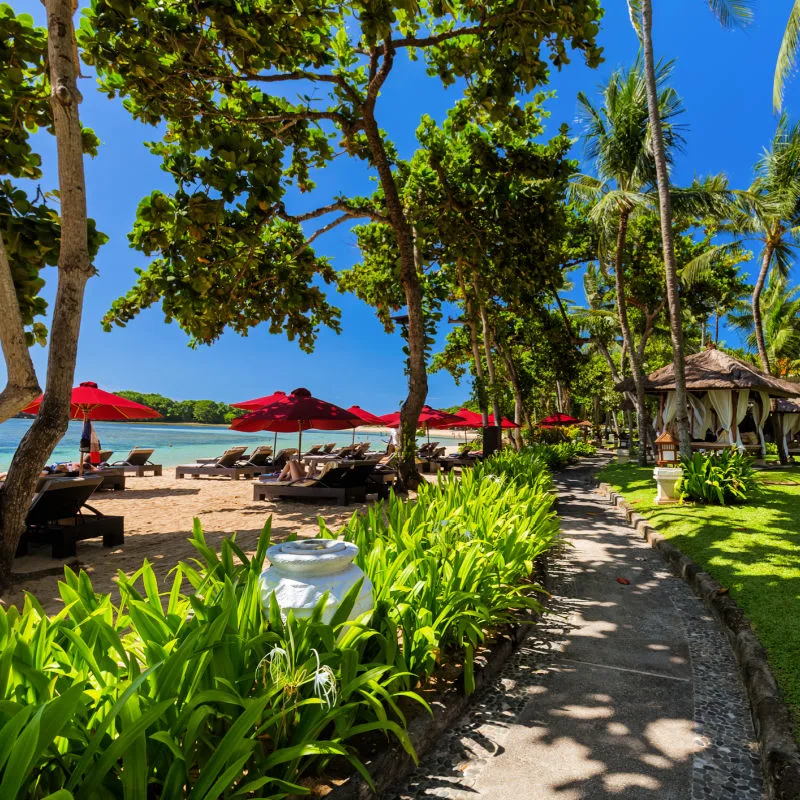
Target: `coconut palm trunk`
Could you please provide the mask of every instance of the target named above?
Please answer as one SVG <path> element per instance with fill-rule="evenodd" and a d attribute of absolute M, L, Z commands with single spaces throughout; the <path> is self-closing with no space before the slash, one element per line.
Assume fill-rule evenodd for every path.
<path fill-rule="evenodd" d="M 652 39 L 652 0 L 642 0 L 642 43 L 644 55 L 646 90 L 651 129 L 653 155 L 656 169 L 666 286 L 674 367 L 676 403 L 676 419 L 681 455 L 691 455 L 689 424 L 684 364 L 684 353 L 680 299 L 678 289 L 678 280 L 673 238 L 669 176 L 659 109 Z"/>
<path fill-rule="evenodd" d="M 629 210 L 622 208 L 620 212 L 614 268 L 617 311 L 623 338 L 624 347 L 628 354 L 635 391 L 634 398 L 639 436 L 638 463 L 643 467 L 647 462 L 647 425 L 645 405 L 644 378 L 642 363 L 637 350 L 633 345 L 632 335 L 627 310 L 627 303 L 625 293 L 624 260 L 624 250 L 627 238 L 628 223 L 630 214 Z"/>
<path fill-rule="evenodd" d="M 760 301 L 770 267 L 773 251 L 772 245 L 767 243 L 764 252 L 762 263 L 754 289 L 752 297 L 752 309 L 754 329 L 760 361 L 764 372 L 769 373 L 770 369 L 769 359 L 766 347 Z"/>

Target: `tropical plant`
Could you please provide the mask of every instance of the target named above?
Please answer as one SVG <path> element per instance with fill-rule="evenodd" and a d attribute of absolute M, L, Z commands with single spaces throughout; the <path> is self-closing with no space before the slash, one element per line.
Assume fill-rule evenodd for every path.
<path fill-rule="evenodd" d="M 758 160 L 755 170 L 756 176 L 749 190 L 741 196 L 743 212 L 733 220 L 734 229 L 743 235 L 755 237 L 762 245 L 761 263 L 752 295 L 752 312 L 755 337 L 762 369 L 769 373 L 771 368 L 761 309 L 761 296 L 771 271 L 777 271 L 780 276 L 787 277 L 792 257 L 800 240 L 800 122 L 790 125 L 785 115 L 780 120 L 770 146 Z"/>
<path fill-rule="evenodd" d="M 669 173 L 669 156 L 661 118 L 657 75 L 658 69 L 654 56 L 652 32 L 652 0 L 628 0 L 628 7 L 632 23 L 642 43 L 647 100 L 652 136 L 652 148 L 656 171 L 666 284 L 673 355 L 676 407 L 676 420 L 681 453 L 686 456 L 690 455 L 690 438 L 688 414 L 688 399 L 686 389 L 681 308 L 679 292 L 678 273 L 673 242 L 673 223 Z M 724 27 L 748 23 L 751 16 L 749 0 L 706 0 L 709 7 Z"/>
<path fill-rule="evenodd" d="M 244 7 L 233 1 L 165 5 L 159 0 L 121 4 L 115 0 L 94 0 L 81 27 L 85 58 L 95 67 L 107 92 L 126 98 L 125 107 L 148 124 L 164 123 L 165 140 L 151 145 L 177 183 L 172 197 L 158 191 L 142 203 L 133 238 L 139 248 L 159 255 L 108 321 L 124 320 L 158 298 L 167 298 L 169 310 L 203 335 L 206 316 L 213 313 L 216 329 L 241 319 L 259 321 L 273 307 L 261 308 L 260 293 L 291 279 L 298 259 L 310 260 L 306 247 L 322 233 L 359 218 L 377 221 L 388 227 L 398 256 L 392 276 L 407 309 L 408 395 L 401 409 L 400 470 L 403 481 L 416 476 L 414 429 L 427 392 L 426 336 L 421 277 L 412 218 L 402 200 L 396 147 L 379 124 L 381 105 L 386 101 L 389 79 L 402 54 L 425 61 L 428 75 L 460 88 L 472 107 L 484 109 L 497 119 L 520 115 L 515 96 L 545 83 L 550 65 L 568 63 L 568 48 L 581 52 L 591 67 L 600 62 L 596 41 L 599 0 L 576 0 L 568 5 L 539 0 L 510 4 L 506 0 L 442 2 L 397 0 L 375 4 L 310 0 L 299 6 L 279 0 L 268 0 Z M 292 215 L 285 205 L 287 186 L 309 193 L 315 186 L 311 172 L 342 156 L 355 158 L 369 168 L 381 188 L 381 209 L 367 199 L 340 195 L 310 211 Z M 220 269 L 235 288 L 245 287 L 234 304 L 208 302 Z M 329 219 L 305 239 L 299 225 Z M 284 314 L 298 300 L 294 292 L 276 307 Z M 278 269 L 278 281 L 264 279 L 265 261 Z M 252 258 L 253 248 L 260 252 L 267 241 L 269 258 Z M 308 281 L 316 269 L 306 262 Z"/>
<path fill-rule="evenodd" d="M 796 375 L 800 370 L 800 286 L 790 287 L 787 278 L 776 272 L 772 272 L 761 303 L 761 317 L 767 351 L 767 357 L 774 373 L 781 377 Z M 758 347 L 752 306 L 731 314 L 729 318 L 733 326 L 748 332 L 747 345 L 754 350 Z"/>
<path fill-rule="evenodd" d="M 559 527 L 552 510 L 551 479 L 544 463 L 539 459 L 510 453 L 464 472 L 460 479 L 448 474 L 435 484 L 422 483 L 416 503 L 406 503 L 392 495 L 387 503 L 371 507 L 366 514 L 355 514 L 343 530 L 345 539 L 359 546 L 357 562 L 373 583 L 375 602 L 372 625 L 379 631 L 386 646 L 397 642 L 392 661 L 399 671 L 426 680 L 442 662 L 464 663 L 464 689 L 470 693 L 474 687 L 473 656 L 490 631 L 512 620 L 519 610 L 541 608 L 535 596 L 539 587 L 528 582 L 537 558 L 554 544 Z"/>
<path fill-rule="evenodd" d="M 790 13 L 781 43 L 776 63 L 773 84 L 773 107 L 776 113 L 781 111 L 783 103 L 784 89 L 787 81 L 796 66 L 798 50 L 800 46 L 800 0 L 794 0 L 791 7 Z"/>
<path fill-rule="evenodd" d="M 596 176 L 581 176 L 572 183 L 574 192 L 593 205 L 591 217 L 601 228 L 599 261 L 603 270 L 613 264 L 616 296 L 616 308 L 625 349 L 629 357 L 634 385 L 638 427 L 641 432 L 647 428 L 642 360 L 644 341 L 634 342 L 629 320 L 625 278 L 625 254 L 630 218 L 650 203 L 650 193 L 657 183 L 653 148 L 654 137 L 648 112 L 646 78 L 642 62 L 638 60 L 632 68 L 615 72 L 603 90 L 603 105 L 597 108 L 582 91 L 577 96 L 584 129 L 585 153 L 595 166 Z M 678 94 L 667 85 L 672 68 L 672 63 L 660 63 L 657 69 L 658 112 L 668 160 L 683 141 L 681 129 L 676 120 L 683 110 Z M 645 450 L 641 449 L 639 462 L 644 464 Z"/>
<path fill-rule="evenodd" d="M 681 457 L 682 476 L 676 485 L 676 490 L 681 500 L 694 502 L 723 505 L 746 502 L 759 492 L 760 485 L 752 465 L 754 460 L 744 452 L 733 447 L 720 452 L 708 454 L 694 453 L 689 457 Z"/>
<path fill-rule="evenodd" d="M 269 522 L 251 559 L 232 540 L 223 540 L 219 554 L 207 545 L 197 522 L 191 539 L 200 560 L 176 566 L 170 587 L 161 588 L 148 561 L 131 578 L 120 573 L 120 605 L 93 590 L 88 574 L 66 570 L 60 589 L 65 608 L 50 619 L 31 595 L 22 610 L 0 609 L 2 700 L 0 707 L 0 777 L 3 798 L 42 797 L 60 791 L 63 798 L 126 797 L 208 798 L 258 796 L 277 798 L 306 791 L 297 781 L 332 758 L 343 758 L 366 774 L 348 741 L 376 730 L 391 734 L 412 752 L 397 703 L 400 697 L 420 699 L 399 687 L 403 678 L 388 660 L 365 661 L 365 652 L 381 655 L 380 635 L 363 625 L 345 624 L 361 585 L 354 586 L 328 625 L 322 623 L 323 600 L 308 619 L 283 618 L 273 602 L 266 620 L 261 605 L 259 578 L 269 540 Z"/>

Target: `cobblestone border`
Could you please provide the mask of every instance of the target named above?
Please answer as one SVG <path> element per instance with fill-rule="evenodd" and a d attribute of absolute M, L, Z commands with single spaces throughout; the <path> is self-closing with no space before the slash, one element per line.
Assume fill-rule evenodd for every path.
<path fill-rule="evenodd" d="M 467 697 L 458 685 L 460 681 L 431 701 L 433 717 L 426 713 L 419 714 L 410 723 L 406 731 L 416 753 L 422 754 L 433 750 L 445 734 L 469 707 L 482 688 L 494 680 L 531 632 L 532 624 L 538 621 L 539 615 L 532 611 L 521 615 L 519 622 L 507 626 L 493 639 L 487 651 L 475 656 L 475 692 Z M 392 744 L 365 763 L 375 785 L 374 792 L 360 775 L 354 774 L 325 795 L 325 800 L 373 800 L 411 775 L 417 765 L 399 744 Z M 539 561 L 533 577 L 537 584 L 549 592 L 552 587 L 549 572 L 550 553 L 546 553 Z M 548 605 L 545 598 L 543 605 Z"/>
<path fill-rule="evenodd" d="M 617 507 L 623 509 L 628 524 L 658 552 L 673 571 L 686 581 L 721 625 L 731 644 L 748 697 L 752 719 L 760 747 L 761 766 L 770 800 L 798 800 L 800 796 L 800 750 L 794 738 L 792 720 L 768 663 L 765 651 L 740 607 L 729 595 L 720 591 L 723 587 L 698 565 L 671 544 L 627 501 L 608 484 L 598 481 L 598 488 Z"/>

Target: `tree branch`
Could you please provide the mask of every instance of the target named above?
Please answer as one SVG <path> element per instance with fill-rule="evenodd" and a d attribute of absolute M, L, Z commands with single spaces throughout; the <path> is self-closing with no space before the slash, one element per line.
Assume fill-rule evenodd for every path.
<path fill-rule="evenodd" d="M 275 208 L 275 213 L 282 219 L 289 222 L 302 223 L 325 215 L 336 211 L 340 211 L 352 218 L 366 217 L 378 222 L 388 222 L 386 217 L 373 209 L 361 207 L 353 206 L 342 200 L 338 200 L 328 205 L 318 208 L 312 211 L 294 215 L 289 215 L 282 203 Z"/>
<path fill-rule="evenodd" d="M 0 421 L 5 421 L 16 414 L 41 393 L 37 378 L 25 337 L 24 326 L 15 289 L 10 264 L 2 235 L 0 232 L 0 308 L 4 309 L 0 317 L 0 341 L 6 365 L 7 383 L 0 395 Z"/>
<path fill-rule="evenodd" d="M 454 38 L 467 35 L 475 35 L 481 33 L 484 28 L 483 22 L 478 25 L 464 28 L 459 28 L 426 37 L 409 37 L 402 39 L 395 40 L 393 44 L 395 48 L 406 47 L 429 47 Z"/>

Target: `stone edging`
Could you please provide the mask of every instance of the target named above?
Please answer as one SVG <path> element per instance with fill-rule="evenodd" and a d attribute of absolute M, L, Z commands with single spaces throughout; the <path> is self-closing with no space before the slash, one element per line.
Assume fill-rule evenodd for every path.
<path fill-rule="evenodd" d="M 753 724 L 759 741 L 761 765 L 770 800 L 798 800 L 800 796 L 800 750 L 794 738 L 792 720 L 768 663 L 765 651 L 740 607 L 727 593 L 721 591 L 723 587 L 698 565 L 671 544 L 627 501 L 608 484 L 599 482 L 599 489 L 611 500 L 612 504 L 624 510 L 627 522 L 659 553 L 667 564 L 693 589 L 720 624 L 731 644 L 748 697 Z"/>
<path fill-rule="evenodd" d="M 495 638 L 488 650 L 476 655 L 474 668 L 475 692 L 470 696 L 465 695 L 459 685 L 460 681 L 437 697 L 431 703 L 433 717 L 426 713 L 416 716 L 409 724 L 407 733 L 416 753 L 421 754 L 434 748 L 443 732 L 451 727 L 456 720 L 463 714 L 483 687 L 489 683 L 501 672 L 509 658 L 529 635 L 532 625 L 540 616 L 532 611 L 520 616 L 520 622 L 506 626 Z M 375 785 L 374 792 L 360 775 L 355 774 L 325 795 L 325 800 L 372 800 L 409 776 L 416 767 L 413 760 L 398 743 L 393 743 L 365 764 Z M 537 565 L 534 577 L 537 583 L 545 589 L 549 588 L 547 562 L 548 552 Z"/>

